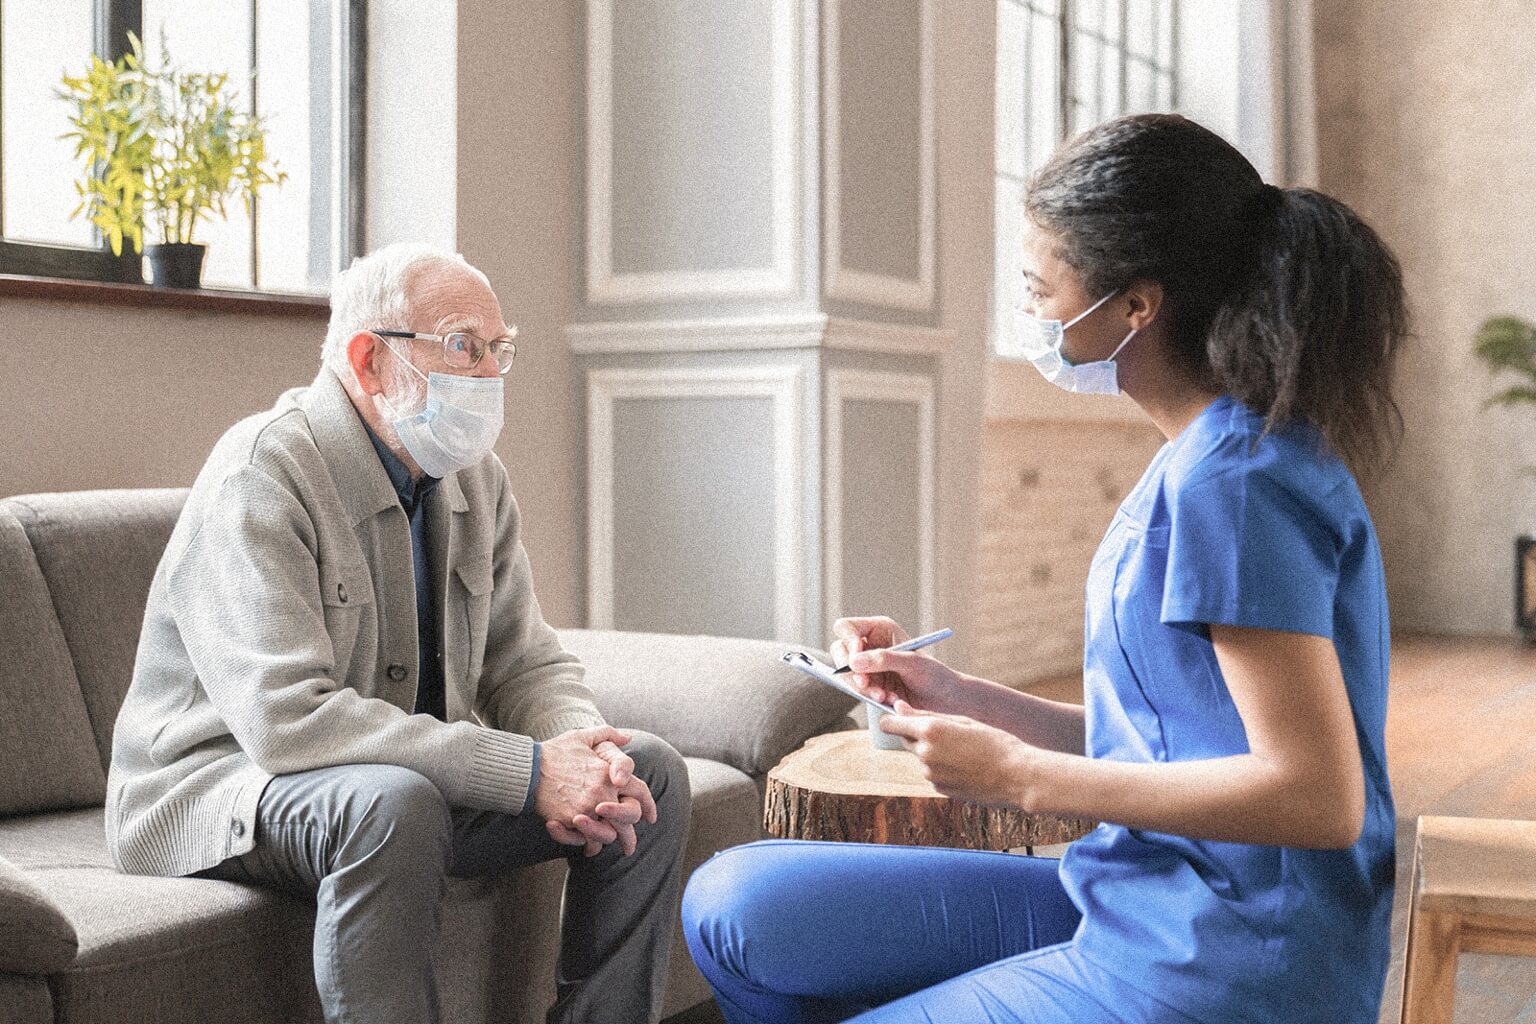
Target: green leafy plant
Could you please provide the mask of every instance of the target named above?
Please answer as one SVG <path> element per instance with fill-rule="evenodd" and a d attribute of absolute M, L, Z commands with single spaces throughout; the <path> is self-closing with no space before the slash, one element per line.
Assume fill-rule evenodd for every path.
<path fill-rule="evenodd" d="M 286 180 L 267 153 L 264 120 L 237 108 L 227 73 L 190 72 L 173 65 L 162 38 L 163 67 L 147 68 L 140 39 L 130 33 L 131 51 L 114 63 L 94 56 L 83 77 L 64 76 L 58 95 L 72 105 L 65 137 L 76 141 L 76 156 L 85 159 L 84 179 L 74 183 L 81 201 L 71 217 L 85 213 L 104 235 L 117 255 L 126 239 L 142 252 L 146 227 L 164 243 L 192 243 L 197 224 L 214 213 L 227 218 L 227 200 L 240 196 L 253 203 L 259 188 Z"/>
<path fill-rule="evenodd" d="M 1494 373 L 1508 371 L 1522 375 L 1529 382 L 1511 386 L 1486 401 L 1485 406 L 1502 405 L 1536 404 L 1536 326 L 1515 316 L 1499 316 L 1487 320 L 1478 331 L 1474 349 Z"/>

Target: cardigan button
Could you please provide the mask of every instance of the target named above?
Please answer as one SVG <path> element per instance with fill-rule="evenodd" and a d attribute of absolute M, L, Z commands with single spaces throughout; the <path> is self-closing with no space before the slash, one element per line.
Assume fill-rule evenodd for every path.
<path fill-rule="evenodd" d="M 236 819 L 231 823 L 231 833 L 237 838 L 242 837 L 245 831 L 245 827 L 243 821 Z"/>
<path fill-rule="evenodd" d="M 344 604 L 348 602 L 349 597 L 346 589 L 343 583 L 338 583 L 337 588 L 337 596 L 339 601 Z"/>
<path fill-rule="evenodd" d="M 399 682 L 405 679 L 408 675 L 408 671 L 404 665 L 396 663 L 388 665 L 387 674 L 388 679 L 394 682 Z"/>

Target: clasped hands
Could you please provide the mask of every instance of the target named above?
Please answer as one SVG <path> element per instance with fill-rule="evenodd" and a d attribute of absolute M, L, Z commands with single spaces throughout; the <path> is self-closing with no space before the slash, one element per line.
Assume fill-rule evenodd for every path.
<path fill-rule="evenodd" d="M 851 684 L 878 701 L 894 707 L 896 714 L 883 716 L 880 725 L 884 732 L 902 737 L 904 747 L 918 756 L 928 780 L 945 796 L 993 806 L 1024 806 L 1023 788 L 1034 771 L 1039 750 L 1013 734 L 970 717 L 978 711 L 971 697 L 974 683 L 925 651 L 901 652 L 885 649 L 910 639 L 904 630 L 888 617 L 839 618 L 832 627 L 836 638 L 830 650 L 837 665 L 849 665 Z"/>
<path fill-rule="evenodd" d="M 551 838 L 564 845 L 583 846 L 585 856 L 592 857 L 617 840 L 625 856 L 633 854 L 637 844 L 635 826 L 642 818 L 650 824 L 657 820 L 656 804 L 646 782 L 634 774 L 635 761 L 620 749 L 633 737 L 609 726 L 570 730 L 540 744 L 540 776 L 532 811 L 544 819 Z"/>

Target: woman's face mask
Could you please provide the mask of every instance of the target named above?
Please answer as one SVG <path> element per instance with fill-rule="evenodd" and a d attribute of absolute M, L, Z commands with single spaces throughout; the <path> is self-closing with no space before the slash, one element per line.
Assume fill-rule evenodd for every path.
<path fill-rule="evenodd" d="M 1071 393 L 1116 395 L 1120 393 L 1115 359 L 1138 331 L 1131 330 L 1107 359 L 1079 364 L 1071 363 L 1061 352 L 1066 330 L 1084 319 L 1121 292 L 1117 290 L 1106 295 L 1083 312 L 1066 322 L 1038 318 L 1020 308 L 1015 310 L 1012 337 L 999 338 L 997 347 L 1000 357 L 1027 360 L 1051 383 Z"/>

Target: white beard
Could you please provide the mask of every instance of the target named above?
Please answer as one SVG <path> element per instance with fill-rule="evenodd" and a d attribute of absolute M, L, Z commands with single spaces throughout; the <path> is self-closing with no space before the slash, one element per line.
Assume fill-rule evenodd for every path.
<path fill-rule="evenodd" d="M 372 398 L 380 419 L 379 438 L 398 456 L 405 457 L 405 448 L 394 425 L 396 421 L 416 415 L 425 409 L 427 397 L 427 385 L 409 368 L 403 365 L 398 357 L 391 361 L 385 372 L 384 390 Z"/>

